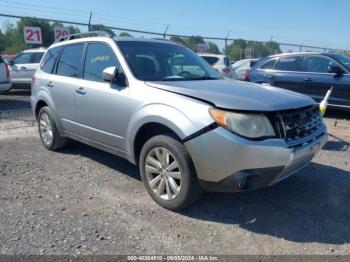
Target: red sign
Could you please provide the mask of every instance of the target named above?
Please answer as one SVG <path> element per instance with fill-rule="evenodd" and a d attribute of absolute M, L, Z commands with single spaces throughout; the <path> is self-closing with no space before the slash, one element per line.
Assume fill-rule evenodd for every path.
<path fill-rule="evenodd" d="M 41 29 L 42 28 L 38 27 L 25 26 L 24 29 L 24 37 L 25 43 L 34 44 L 42 44 L 42 40 Z"/>

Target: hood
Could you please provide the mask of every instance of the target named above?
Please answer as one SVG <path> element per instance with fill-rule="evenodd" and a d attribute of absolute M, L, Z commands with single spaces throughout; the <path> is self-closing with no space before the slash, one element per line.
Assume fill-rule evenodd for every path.
<path fill-rule="evenodd" d="M 152 82 L 146 82 L 147 85 L 171 92 L 176 93 L 195 98 L 209 102 L 220 108 L 250 111 L 275 111 L 299 108 L 311 105 L 315 103 L 312 99 L 304 95 L 275 87 L 232 80 L 201 80 L 196 81 Z"/>

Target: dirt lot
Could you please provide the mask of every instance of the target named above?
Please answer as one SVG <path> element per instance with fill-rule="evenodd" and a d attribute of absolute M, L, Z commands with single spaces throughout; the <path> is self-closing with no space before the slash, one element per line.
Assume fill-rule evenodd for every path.
<path fill-rule="evenodd" d="M 38 138 L 36 127 L 27 122 L 6 120 L 0 123 L 0 174 L 0 254 L 184 254 L 350 254 L 350 151 L 349 147 L 350 135 L 350 121 L 339 120 L 334 128 L 334 119 L 328 119 L 327 124 L 331 134 L 335 135 L 309 167 L 290 178 L 273 187 L 253 192 L 230 194 L 207 193 L 199 203 L 182 212 L 172 212 L 161 208 L 152 201 L 145 190 L 139 176 L 138 169 L 124 160 L 109 154 L 75 142 L 63 151 L 56 153 L 45 150 Z"/>

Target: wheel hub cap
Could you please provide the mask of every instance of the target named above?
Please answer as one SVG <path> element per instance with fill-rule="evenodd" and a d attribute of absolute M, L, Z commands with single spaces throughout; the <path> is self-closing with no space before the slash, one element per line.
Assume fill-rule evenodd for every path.
<path fill-rule="evenodd" d="M 42 113 L 40 119 L 39 123 L 40 127 L 40 133 L 44 143 L 48 145 L 52 142 L 52 139 L 53 135 L 51 122 L 47 113 Z"/>
<path fill-rule="evenodd" d="M 145 171 L 147 180 L 149 185 L 155 194 L 161 198 L 165 200 L 171 200 L 175 198 L 179 193 L 181 189 L 181 171 L 178 162 L 174 156 L 166 149 L 162 147 L 157 147 L 150 150 L 147 154 L 145 164 Z"/>

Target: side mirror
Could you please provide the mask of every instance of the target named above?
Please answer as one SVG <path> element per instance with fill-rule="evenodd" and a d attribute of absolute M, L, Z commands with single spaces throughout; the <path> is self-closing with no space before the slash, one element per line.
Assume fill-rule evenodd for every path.
<path fill-rule="evenodd" d="M 338 65 L 332 64 L 334 65 L 330 65 L 328 68 L 328 72 L 331 73 L 333 73 L 337 75 L 340 75 L 344 73 L 344 70 Z"/>
<path fill-rule="evenodd" d="M 106 82 L 110 82 L 112 83 L 117 81 L 119 72 L 119 67 L 115 66 L 111 67 L 108 67 L 103 70 L 103 80 Z"/>

